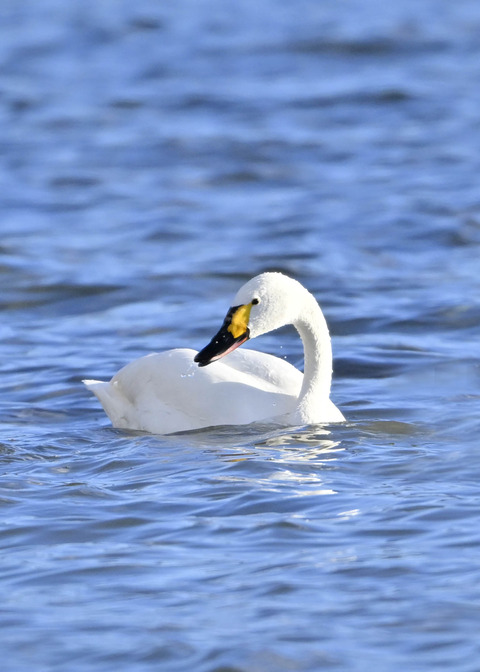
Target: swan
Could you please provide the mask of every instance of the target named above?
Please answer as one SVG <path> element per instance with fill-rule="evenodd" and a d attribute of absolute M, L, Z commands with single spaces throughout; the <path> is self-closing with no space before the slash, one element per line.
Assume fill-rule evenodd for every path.
<path fill-rule="evenodd" d="M 277 272 L 265 272 L 250 280 L 240 288 L 219 331 L 200 352 L 183 348 L 147 355 L 126 365 L 108 382 L 84 380 L 84 384 L 99 400 L 114 427 L 144 431 L 156 434 L 165 434 L 219 425 L 241 425 L 259 421 L 278 423 L 287 426 L 340 422 L 346 419 L 329 398 L 332 374 L 332 353 L 330 336 L 324 316 L 315 298 L 297 281 Z M 248 340 L 288 324 L 293 324 L 303 341 L 305 360 L 304 373 L 282 359 L 259 351 L 237 348 Z"/>

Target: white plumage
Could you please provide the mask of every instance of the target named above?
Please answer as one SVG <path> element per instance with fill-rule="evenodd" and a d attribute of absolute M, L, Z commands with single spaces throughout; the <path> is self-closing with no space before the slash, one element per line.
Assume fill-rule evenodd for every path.
<path fill-rule="evenodd" d="M 240 289 L 220 331 L 200 353 L 187 349 L 176 349 L 143 357 L 126 365 L 108 382 L 85 380 L 85 385 L 96 395 L 114 426 L 162 434 L 218 425 L 240 425 L 258 421 L 270 421 L 287 425 L 339 422 L 345 419 L 329 398 L 332 369 L 332 359 L 330 338 L 325 320 L 316 300 L 301 284 L 279 273 L 264 273 L 252 279 Z M 305 375 L 281 358 L 253 350 L 236 348 L 249 338 L 253 338 L 286 324 L 294 324 L 302 337 L 305 353 Z"/>

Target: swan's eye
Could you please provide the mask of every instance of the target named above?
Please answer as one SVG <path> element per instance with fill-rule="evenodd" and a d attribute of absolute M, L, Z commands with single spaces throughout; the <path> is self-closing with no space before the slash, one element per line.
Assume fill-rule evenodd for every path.
<path fill-rule="evenodd" d="M 253 300 L 252 298 L 251 304 L 254 305 L 255 305 L 259 304 L 259 300 L 258 298 L 254 298 Z"/>

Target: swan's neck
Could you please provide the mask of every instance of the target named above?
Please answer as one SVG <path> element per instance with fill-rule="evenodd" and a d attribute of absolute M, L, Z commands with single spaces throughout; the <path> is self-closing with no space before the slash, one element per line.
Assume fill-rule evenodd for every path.
<path fill-rule="evenodd" d="M 332 376 L 332 353 L 330 336 L 325 318 L 315 298 L 309 294 L 301 315 L 296 321 L 294 325 L 299 333 L 304 347 L 304 377 L 302 387 L 298 398 L 297 409 L 300 413 L 307 413 L 329 398 Z"/>

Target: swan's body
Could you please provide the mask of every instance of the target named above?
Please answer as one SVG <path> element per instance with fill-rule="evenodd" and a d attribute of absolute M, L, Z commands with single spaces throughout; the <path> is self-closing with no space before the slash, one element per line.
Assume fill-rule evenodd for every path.
<path fill-rule="evenodd" d="M 332 358 L 330 338 L 324 317 L 314 297 L 299 283 L 279 273 L 264 273 L 252 279 L 240 289 L 221 329 L 208 346 L 198 353 L 188 349 L 176 349 L 140 358 L 125 366 L 109 382 L 83 381 L 97 397 L 115 427 L 133 429 L 162 434 L 217 425 L 239 425 L 259 421 L 272 421 L 287 425 L 340 422 L 345 419 L 329 398 L 332 370 Z M 305 375 L 281 358 L 252 350 L 235 349 L 248 339 L 290 323 L 296 327 L 304 343 L 305 357 Z M 222 361 L 214 361 L 228 354 Z"/>

